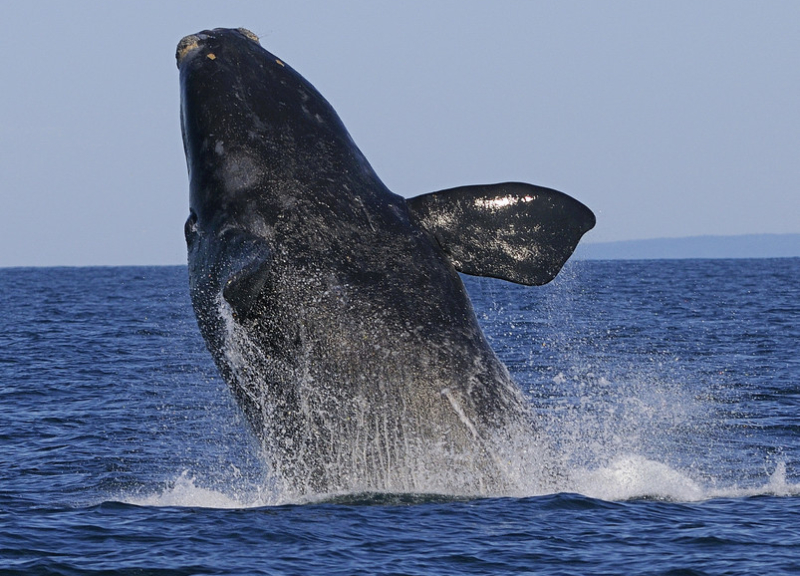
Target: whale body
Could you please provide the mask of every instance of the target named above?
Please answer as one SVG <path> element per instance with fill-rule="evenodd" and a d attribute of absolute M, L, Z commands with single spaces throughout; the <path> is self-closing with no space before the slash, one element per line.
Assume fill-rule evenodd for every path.
<path fill-rule="evenodd" d="M 185 225 L 191 297 L 199 327 L 221 375 L 234 393 L 284 490 L 299 494 L 376 491 L 499 495 L 515 483 L 511 453 L 536 434 L 528 402 L 483 336 L 458 272 L 534 285 L 552 280 L 596 218 L 585 205 L 558 191 L 519 182 L 460 187 L 406 199 L 387 189 L 358 149 L 332 107 L 300 74 L 261 46 L 256 35 L 244 29 L 214 29 L 184 37 L 177 49 L 181 91 L 181 126 L 190 182 L 190 215 Z"/>

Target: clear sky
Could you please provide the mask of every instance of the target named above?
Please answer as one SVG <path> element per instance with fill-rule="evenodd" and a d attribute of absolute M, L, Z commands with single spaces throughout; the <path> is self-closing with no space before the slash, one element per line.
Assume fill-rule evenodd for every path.
<path fill-rule="evenodd" d="M 586 237 L 589 242 L 699 235 L 800 232 L 800 2 L 790 1 L 445 1 L 139 1 L 4 2 L 0 68 L 0 266 L 168 264 L 184 263 L 183 223 L 188 212 L 188 185 L 180 135 L 178 77 L 173 53 L 180 37 L 210 27 L 246 27 L 260 36 L 262 45 L 298 70 L 332 103 L 374 168 L 391 189 L 405 197 L 462 184 L 520 180 L 556 188 L 575 196 L 596 211 L 599 225 Z"/>

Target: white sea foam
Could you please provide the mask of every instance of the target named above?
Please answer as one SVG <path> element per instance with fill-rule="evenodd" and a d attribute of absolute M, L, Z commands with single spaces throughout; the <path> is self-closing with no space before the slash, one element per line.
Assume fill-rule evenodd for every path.
<path fill-rule="evenodd" d="M 558 402 L 544 408 L 538 437 L 515 438 L 513 443 L 498 437 L 488 444 L 497 447 L 495 458 L 508 481 L 509 493 L 440 493 L 444 497 L 507 496 L 522 497 L 569 492 L 609 501 L 652 499 L 680 502 L 696 502 L 720 498 L 743 498 L 762 495 L 800 496 L 800 485 L 787 480 L 787 466 L 781 461 L 768 467 L 760 479 L 751 472 L 746 477 L 731 471 L 724 444 L 712 438 L 707 422 L 716 422 L 703 401 L 688 394 L 676 383 L 642 371 L 611 375 L 598 366 L 587 366 L 571 372 L 558 372 L 551 380 L 562 395 Z M 348 496 L 344 494 L 309 494 L 303 497 L 282 491 L 267 479 L 244 478 L 235 473 L 228 482 L 219 480 L 219 474 L 198 470 L 177 474 L 175 479 L 144 495 L 140 493 L 123 498 L 124 502 L 144 506 L 169 507 L 247 508 L 319 501 Z M 442 470 L 442 474 L 454 474 L 454 470 Z"/>
<path fill-rule="evenodd" d="M 786 476 L 786 464 L 782 461 L 777 463 L 774 471 L 765 483 L 761 485 L 753 487 L 742 487 L 734 486 L 719 488 L 712 488 L 708 490 L 708 498 L 738 498 L 769 495 L 772 496 L 800 496 L 800 484 L 788 482 Z"/>
<path fill-rule="evenodd" d="M 699 482 L 686 473 L 654 460 L 639 455 L 631 454 L 619 457 L 602 467 L 573 470 L 557 484 L 542 492 L 539 485 L 530 488 L 532 493 L 516 492 L 507 496 L 522 497 L 571 492 L 606 501 L 619 501 L 650 499 L 677 502 L 698 502 L 721 498 L 744 498 L 756 496 L 800 496 L 800 485 L 787 481 L 785 463 L 779 462 L 772 473 L 761 484 L 749 487 L 730 486 L 722 488 L 712 481 Z M 161 488 L 145 495 L 138 493 L 121 497 L 118 501 L 139 506 L 162 507 L 188 507 L 222 509 L 242 509 L 317 502 L 348 496 L 344 494 L 320 494 L 299 499 L 280 494 L 274 487 L 248 487 L 228 486 L 212 488 L 202 486 L 202 481 L 185 470 Z M 464 497 L 458 494 L 444 494 L 440 496 Z"/>
<path fill-rule="evenodd" d="M 121 498 L 121 502 L 141 506 L 164 507 L 189 507 L 227 509 L 240 509 L 274 505 L 278 504 L 273 495 L 266 491 L 258 490 L 254 493 L 229 486 L 222 489 L 207 488 L 198 484 L 198 479 L 185 470 L 174 480 L 159 490 L 146 495 L 129 495 Z"/>
<path fill-rule="evenodd" d="M 662 463 L 636 455 L 626 455 L 616 459 L 606 466 L 590 470 L 580 470 L 574 473 L 571 482 L 575 492 L 594 498 L 613 501 L 646 498 L 653 498 L 683 501 L 693 501 L 702 500 L 707 497 L 707 492 L 702 486 L 686 475 Z"/>
<path fill-rule="evenodd" d="M 780 461 L 772 474 L 765 478 L 764 482 L 747 488 L 736 486 L 720 486 L 712 480 L 701 482 L 694 479 L 686 473 L 659 462 L 636 455 L 626 455 L 616 459 L 606 466 L 590 469 L 573 471 L 569 483 L 563 486 L 564 491 L 573 491 L 589 497 L 610 501 L 619 501 L 641 499 L 655 499 L 679 502 L 695 502 L 723 498 L 740 498 L 765 495 L 780 496 L 800 496 L 800 484 L 794 484 L 786 480 L 786 464 Z"/>

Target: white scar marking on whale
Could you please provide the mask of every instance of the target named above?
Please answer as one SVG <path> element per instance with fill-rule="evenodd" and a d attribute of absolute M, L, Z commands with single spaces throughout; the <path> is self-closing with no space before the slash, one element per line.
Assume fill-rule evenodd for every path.
<path fill-rule="evenodd" d="M 479 435 L 474 425 L 464 412 L 460 405 L 452 393 L 449 388 L 444 388 L 441 392 L 448 400 L 461 421 L 465 424 L 475 438 L 479 438 Z"/>
<path fill-rule="evenodd" d="M 230 191 L 236 193 L 249 191 L 257 182 L 257 176 L 259 173 L 259 164 L 257 160 L 252 158 L 246 154 L 235 154 L 229 153 L 223 157 L 223 161 L 218 169 L 220 173 L 220 180 L 225 182 L 226 188 Z"/>

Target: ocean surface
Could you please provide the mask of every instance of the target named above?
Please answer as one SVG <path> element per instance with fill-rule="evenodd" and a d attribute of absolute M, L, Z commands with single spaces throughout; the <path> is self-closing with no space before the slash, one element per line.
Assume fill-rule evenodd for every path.
<path fill-rule="evenodd" d="M 275 492 L 259 451 L 203 344 L 189 303 L 187 274 L 184 267 L 0 269 L 0 574 L 318 574 L 333 575 L 540 574 L 788 574 L 800 572 L 800 258 L 740 260 L 574 261 L 548 287 L 528 288 L 490 279 L 463 277 L 487 336 L 526 394 L 569 473 L 554 493 L 466 498 L 450 494 L 336 494 L 296 503 Z"/>

